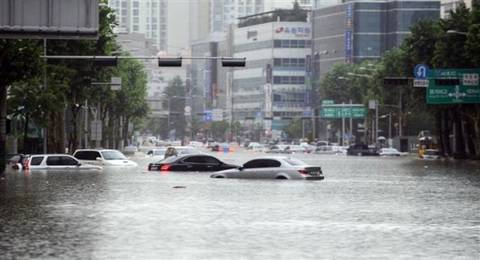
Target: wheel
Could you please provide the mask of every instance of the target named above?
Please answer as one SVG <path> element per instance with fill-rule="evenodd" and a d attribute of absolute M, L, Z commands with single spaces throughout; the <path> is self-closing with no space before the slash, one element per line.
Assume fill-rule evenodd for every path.
<path fill-rule="evenodd" d="M 283 176 L 279 176 L 274 179 L 281 180 L 287 180 L 287 178 Z"/>
<path fill-rule="evenodd" d="M 223 176 L 217 176 L 214 178 L 226 178 Z"/>

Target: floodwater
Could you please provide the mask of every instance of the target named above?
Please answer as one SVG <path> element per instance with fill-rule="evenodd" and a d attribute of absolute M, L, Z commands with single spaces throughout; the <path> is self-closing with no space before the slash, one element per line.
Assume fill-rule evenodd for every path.
<path fill-rule="evenodd" d="M 480 168 L 478 164 L 461 162 L 420 161 L 411 157 L 393 158 L 375 158 L 317 155 L 298 155 L 305 161 L 322 166 L 326 179 L 322 181 L 302 181 L 211 179 L 208 173 L 145 173 L 147 160 L 141 156 L 134 158 L 141 165 L 138 170 L 110 171 L 99 173 L 42 173 L 10 172 L 0 184 L 0 259 L 52 258 L 69 259 L 320 259 L 453 259 L 480 259 Z M 244 152 L 217 155 L 225 161 L 238 164 L 260 155 Z"/>

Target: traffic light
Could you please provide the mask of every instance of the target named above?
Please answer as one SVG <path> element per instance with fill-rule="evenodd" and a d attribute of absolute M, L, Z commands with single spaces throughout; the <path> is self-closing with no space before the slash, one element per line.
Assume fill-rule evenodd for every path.
<path fill-rule="evenodd" d="M 159 57 L 158 60 L 158 66 L 161 67 L 181 67 L 182 65 L 182 59 L 181 57 L 177 58 L 169 58 Z"/>
<path fill-rule="evenodd" d="M 384 78 L 384 86 L 404 86 L 411 85 L 411 79 L 406 77 L 386 77 L 388 78 Z"/>
<path fill-rule="evenodd" d="M 246 62 L 246 58 L 222 58 L 222 66 L 225 67 L 245 67 Z"/>
<path fill-rule="evenodd" d="M 98 66 L 106 67 L 111 66 L 109 67 L 113 67 L 117 66 L 118 62 L 118 58 L 116 57 L 94 57 L 94 64 Z"/>

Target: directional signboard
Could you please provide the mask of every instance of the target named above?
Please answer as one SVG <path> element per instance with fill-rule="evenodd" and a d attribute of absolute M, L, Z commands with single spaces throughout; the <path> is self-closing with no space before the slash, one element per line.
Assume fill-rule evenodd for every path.
<path fill-rule="evenodd" d="M 480 86 L 479 81 L 480 69 L 437 69 L 435 70 L 431 70 L 429 74 L 429 85 L 427 91 L 427 104 L 455 104 L 480 103 Z"/>
<path fill-rule="evenodd" d="M 322 118 L 329 119 L 354 118 L 364 118 L 366 115 L 366 108 L 362 105 L 352 105 L 354 106 L 338 104 L 336 105 L 326 105 L 322 106 L 321 112 L 320 115 Z"/>
<path fill-rule="evenodd" d="M 428 82 L 429 82 L 427 78 L 428 77 L 429 69 L 427 65 L 423 64 L 417 64 L 414 69 L 414 77 L 413 86 L 416 87 L 428 87 Z"/>
<path fill-rule="evenodd" d="M 208 110 L 204 111 L 204 122 L 211 122 L 213 118 L 212 111 L 210 110 L 206 111 Z"/>

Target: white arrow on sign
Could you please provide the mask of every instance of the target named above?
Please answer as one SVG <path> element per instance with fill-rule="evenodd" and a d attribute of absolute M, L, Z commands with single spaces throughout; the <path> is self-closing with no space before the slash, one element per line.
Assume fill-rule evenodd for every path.
<path fill-rule="evenodd" d="M 455 99 L 459 99 L 459 98 L 467 96 L 466 95 L 466 93 L 462 92 L 460 92 L 460 88 L 458 87 L 461 87 L 457 85 L 456 87 L 455 85 L 455 93 L 449 93 L 448 96 L 450 97 L 454 97 Z"/>

